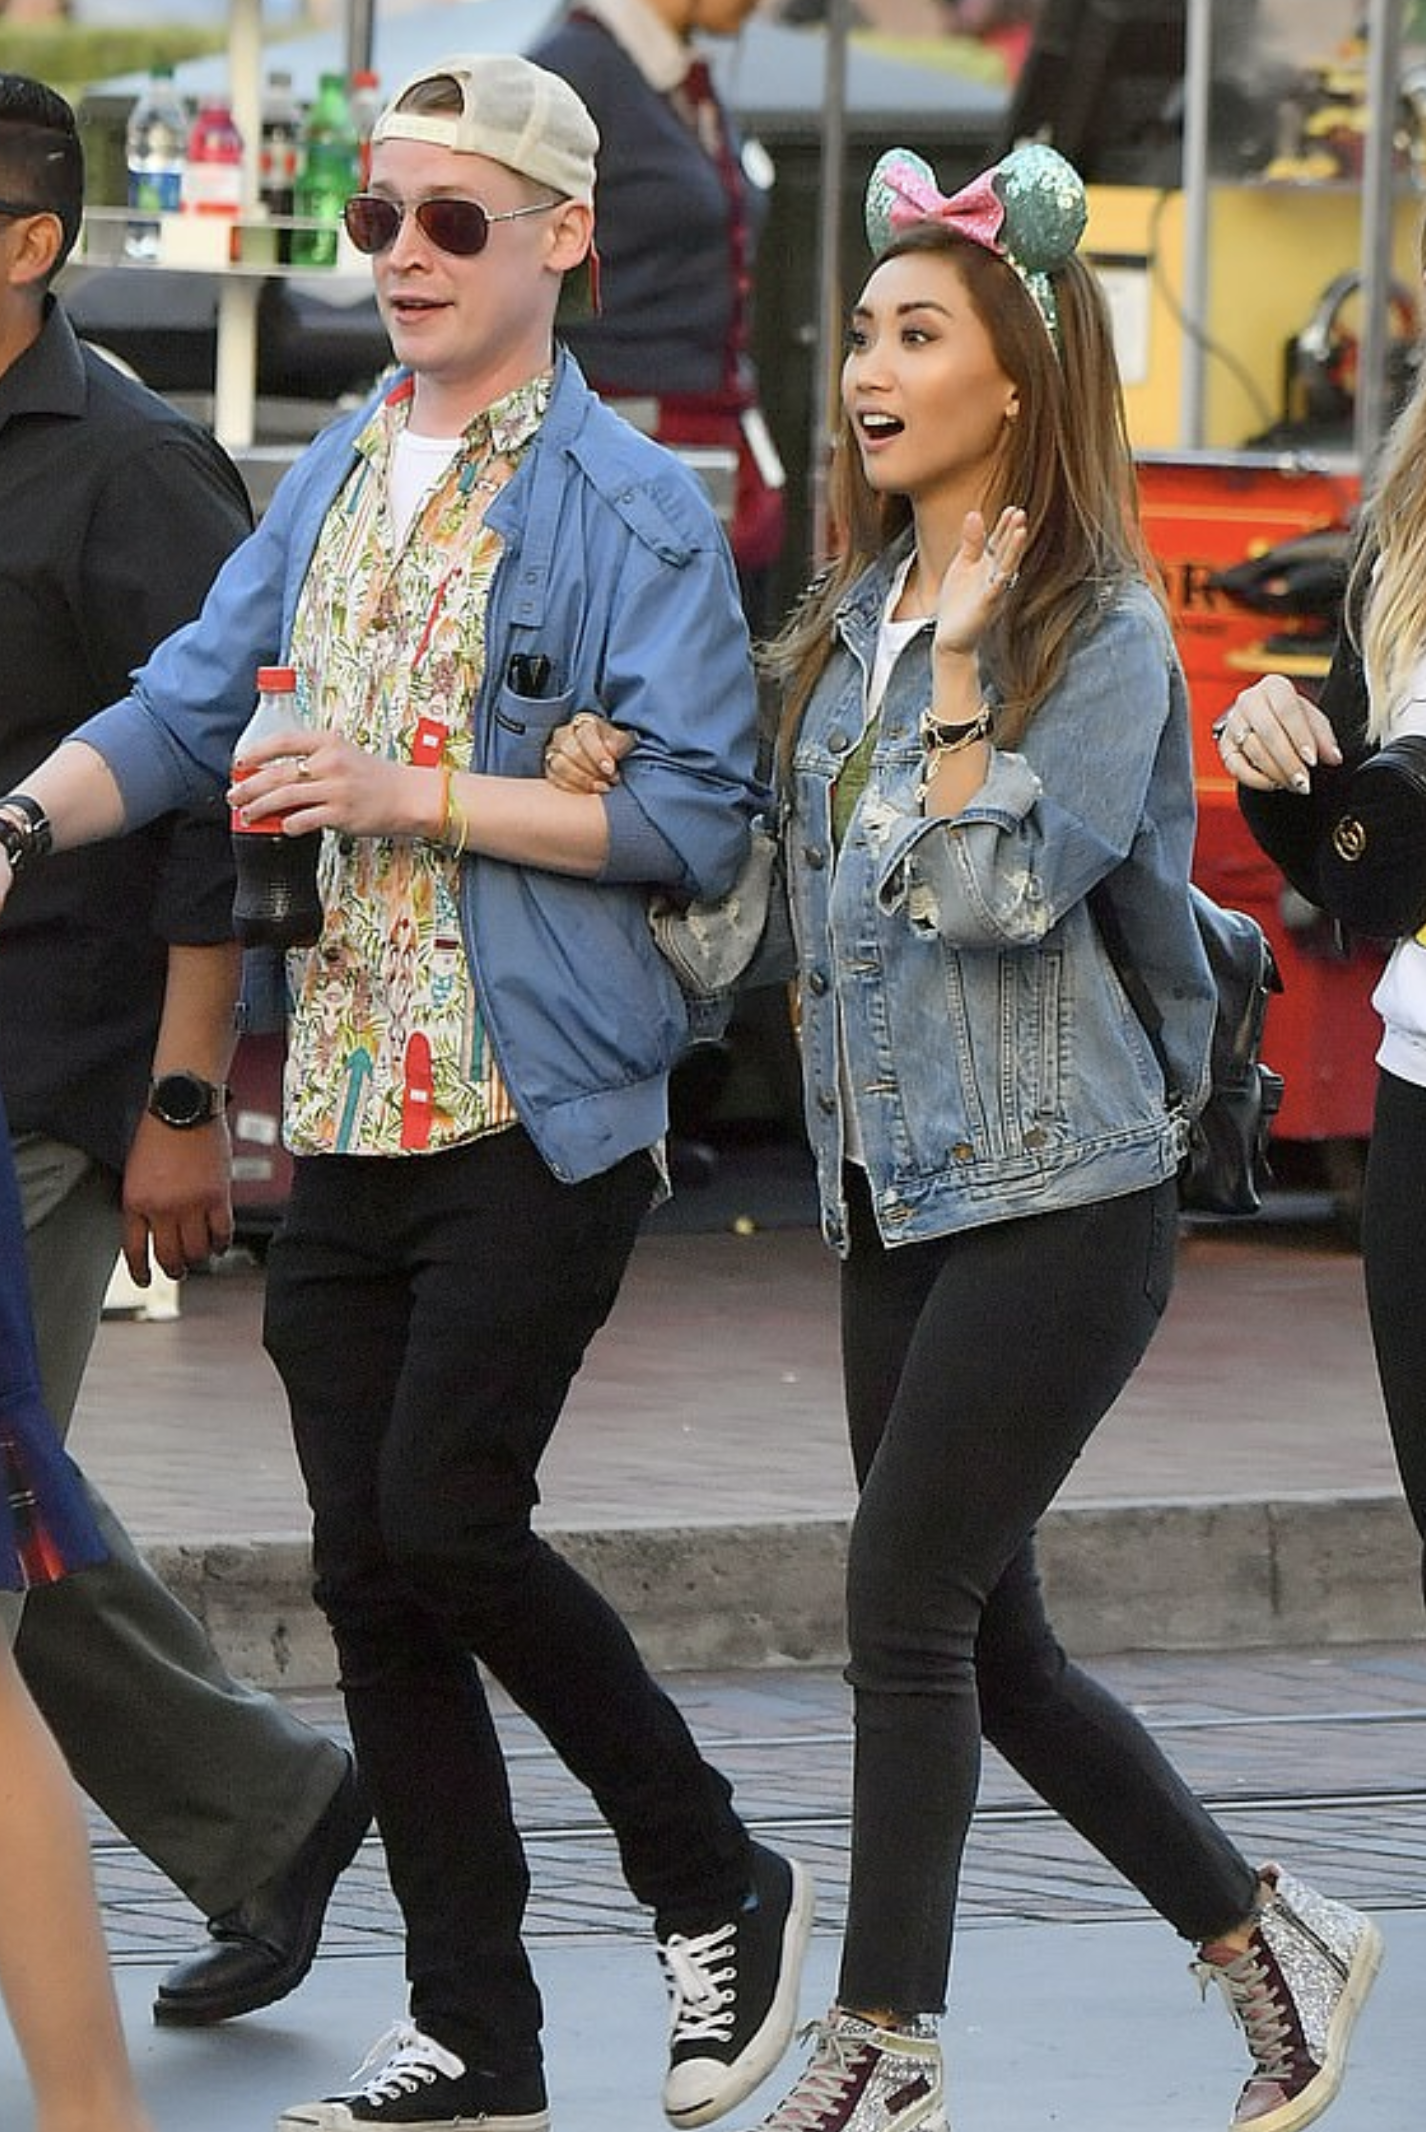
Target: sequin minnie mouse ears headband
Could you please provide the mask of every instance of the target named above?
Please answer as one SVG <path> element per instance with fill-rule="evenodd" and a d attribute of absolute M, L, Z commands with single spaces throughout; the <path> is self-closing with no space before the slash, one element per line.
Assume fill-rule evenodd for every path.
<path fill-rule="evenodd" d="M 910 149 L 891 149 L 878 160 L 868 185 L 865 207 L 866 230 L 873 252 L 880 253 L 893 237 L 920 221 L 937 221 L 1005 260 L 1021 278 L 1058 347 L 1059 324 L 1051 275 L 1072 257 L 1087 222 L 1086 192 L 1077 171 L 1055 150 L 1044 143 L 1024 143 L 951 197 L 940 194 L 931 167 Z"/>

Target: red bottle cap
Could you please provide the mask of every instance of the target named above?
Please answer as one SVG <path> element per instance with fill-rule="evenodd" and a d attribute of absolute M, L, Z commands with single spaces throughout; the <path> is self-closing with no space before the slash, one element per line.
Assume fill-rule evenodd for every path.
<path fill-rule="evenodd" d="M 297 681 L 296 670 L 289 666 L 264 666 L 257 670 L 256 685 L 259 692 L 295 690 Z"/>

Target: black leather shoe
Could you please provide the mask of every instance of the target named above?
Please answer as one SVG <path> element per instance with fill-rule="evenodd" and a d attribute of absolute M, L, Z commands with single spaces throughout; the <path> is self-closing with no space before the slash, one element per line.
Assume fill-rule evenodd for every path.
<path fill-rule="evenodd" d="M 235 1908 L 209 1920 L 210 1944 L 174 1967 L 160 1983 L 153 2009 L 155 2022 L 172 2025 L 208 2025 L 250 2012 L 282 1999 L 304 1979 L 316 1954 L 326 1909 L 336 1880 L 353 1858 L 369 1826 L 372 1815 L 350 1758 L 348 1769 L 326 1810 L 282 1877 L 271 1879 Z"/>

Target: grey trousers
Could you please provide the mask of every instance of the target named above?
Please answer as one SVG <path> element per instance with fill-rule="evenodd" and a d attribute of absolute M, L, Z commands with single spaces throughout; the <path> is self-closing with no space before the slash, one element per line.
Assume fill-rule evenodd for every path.
<path fill-rule="evenodd" d="M 330 1802 L 347 1768 L 344 1752 L 335 1742 L 293 1717 L 272 1697 L 239 1684 L 226 1672 L 201 1627 L 148 1568 L 113 1511 L 86 1480 L 111 1559 L 9 1605 L 6 1616 L 21 1671 L 84 1792 L 209 1918 L 228 1910 L 287 1866 Z M 122 1233 L 115 1179 L 79 1151 L 33 1134 L 12 1141 L 22 1196 L 41 1373 L 47 1402 L 62 1438 L 68 1430 Z"/>

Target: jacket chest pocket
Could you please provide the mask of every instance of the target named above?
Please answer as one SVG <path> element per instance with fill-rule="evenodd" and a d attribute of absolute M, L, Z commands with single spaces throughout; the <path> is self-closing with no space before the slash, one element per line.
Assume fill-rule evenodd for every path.
<path fill-rule="evenodd" d="M 535 696 L 520 693 L 507 676 L 494 699 L 494 721 L 498 768 L 505 774 L 542 776 L 545 748 L 554 730 L 569 720 L 576 706 L 573 689 Z"/>

